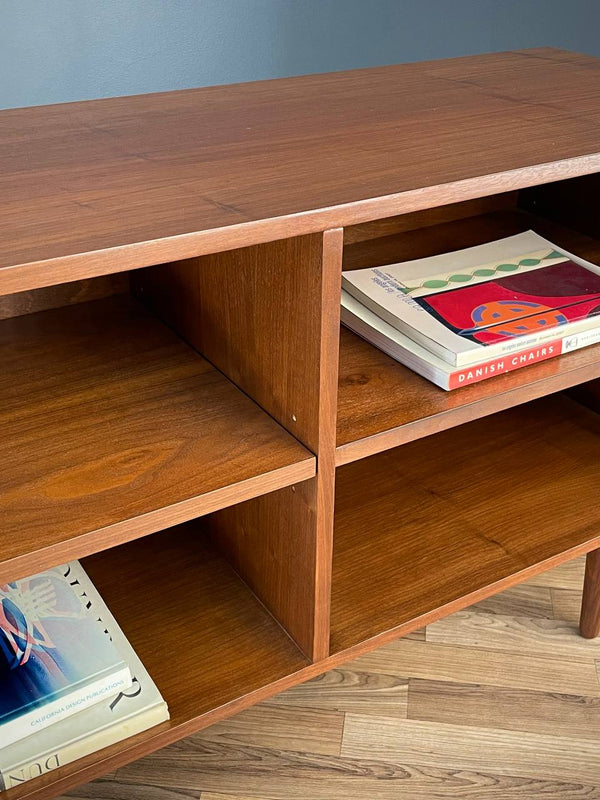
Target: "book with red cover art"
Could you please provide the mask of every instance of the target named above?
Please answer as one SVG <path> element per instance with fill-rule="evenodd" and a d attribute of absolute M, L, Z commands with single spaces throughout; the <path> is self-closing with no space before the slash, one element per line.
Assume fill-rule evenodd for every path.
<path fill-rule="evenodd" d="M 342 291 L 341 321 L 345 326 L 396 360 L 443 389 L 450 390 L 459 388 L 549 359 L 600 342 L 600 326 L 577 334 L 548 341 L 542 344 L 509 353 L 471 365 L 460 367 L 453 367 L 424 348 L 381 319 L 346 292 Z"/>
<path fill-rule="evenodd" d="M 508 340 L 547 328 L 557 328 L 565 324 L 600 314 L 600 276 L 570 260 L 564 260 L 541 269 L 497 276 L 487 281 L 448 291 L 422 295 L 416 298 L 416 302 L 450 329 L 477 342 L 492 343 Z"/>
<path fill-rule="evenodd" d="M 524 233 L 474 247 L 432 257 L 385 266 L 349 271 L 343 274 L 343 288 L 364 306 L 419 345 L 452 366 L 475 364 L 512 352 L 596 328 L 600 323 L 600 267 L 556 247 L 532 230 Z"/>

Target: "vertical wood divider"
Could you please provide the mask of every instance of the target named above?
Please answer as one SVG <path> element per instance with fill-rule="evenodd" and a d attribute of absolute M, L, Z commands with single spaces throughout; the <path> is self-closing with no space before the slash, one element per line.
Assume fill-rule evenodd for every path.
<path fill-rule="evenodd" d="M 333 528 L 340 299 L 343 232 L 342 228 L 144 269 L 133 275 L 132 290 L 185 339 L 266 410 L 318 457 L 316 478 L 228 508 L 206 518 L 212 536 L 233 566 L 311 660 L 328 656 Z"/>

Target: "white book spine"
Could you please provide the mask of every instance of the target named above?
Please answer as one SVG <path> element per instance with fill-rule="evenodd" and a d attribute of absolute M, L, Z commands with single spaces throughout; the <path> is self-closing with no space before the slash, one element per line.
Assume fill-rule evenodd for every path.
<path fill-rule="evenodd" d="M 57 699 L 46 704 L 41 708 L 36 708 L 14 719 L 8 721 L 0 726 L 0 741 L 7 743 L 13 742 L 32 735 L 46 728 L 50 725 L 60 721 L 101 701 L 106 697 L 114 696 L 127 689 L 133 684 L 129 668 L 125 664 L 121 670 L 106 675 L 92 684 L 83 686 L 64 697 Z"/>
<path fill-rule="evenodd" d="M 132 736 L 158 724 L 168 718 L 165 702 L 139 712 L 134 716 L 114 725 L 58 747 L 47 750 L 31 760 L 10 766 L 3 766 L 0 762 L 0 790 L 10 789 L 23 783 Z"/>
<path fill-rule="evenodd" d="M 342 290 L 342 301 L 341 316 L 343 324 L 363 338 L 393 358 L 447 391 L 464 386 L 551 358 L 578 350 L 600 342 L 600 327 L 571 336 L 556 339 L 548 345 L 544 345 L 513 353 L 505 357 L 483 360 L 478 364 L 460 368 L 453 368 L 388 324 L 346 292 Z"/>

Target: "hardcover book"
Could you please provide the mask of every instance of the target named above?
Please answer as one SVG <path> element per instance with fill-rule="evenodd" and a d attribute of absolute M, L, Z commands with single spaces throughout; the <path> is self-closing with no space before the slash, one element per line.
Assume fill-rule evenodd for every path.
<path fill-rule="evenodd" d="M 0 586 L 0 740 L 4 746 L 42 730 L 48 726 L 108 697 L 112 697 L 131 686 L 132 680 L 129 668 L 106 631 L 97 609 L 91 609 L 88 598 L 91 582 L 77 561 L 30 577 Z"/>
<path fill-rule="evenodd" d="M 94 617 L 102 619 L 104 636 L 112 641 L 122 658 L 128 665 L 133 677 L 132 685 L 113 695 L 106 696 L 98 703 L 54 724 L 32 736 L 0 749 L 0 790 L 16 786 L 91 753 L 132 736 L 169 719 L 167 706 L 160 693 L 121 629 L 90 581 L 85 590 L 90 612 Z"/>
<path fill-rule="evenodd" d="M 349 329 L 413 371 L 445 390 L 453 390 L 566 353 L 600 342 L 600 327 L 547 342 L 470 365 L 459 367 L 453 367 L 381 319 L 346 292 L 342 291 L 341 321 Z"/>
<path fill-rule="evenodd" d="M 414 341 L 452 366 L 464 366 L 590 330 L 600 324 L 600 268 L 558 248 L 535 232 L 529 231 L 521 234 L 459 251 L 383 267 L 350 271 L 343 274 L 343 288 L 372 312 Z"/>

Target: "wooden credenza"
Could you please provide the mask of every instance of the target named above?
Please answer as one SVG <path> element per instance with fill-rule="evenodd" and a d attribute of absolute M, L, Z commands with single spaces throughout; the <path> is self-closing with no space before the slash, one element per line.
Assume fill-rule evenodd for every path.
<path fill-rule="evenodd" d="M 396 262 L 473 245 L 531 228 L 590 260 L 600 261 L 600 60 L 550 48 L 204 89 L 0 112 L 0 583 L 73 559 L 82 562 L 169 703 L 172 721 L 8 791 L 6 799 L 55 796 L 355 656 L 579 554 L 590 552 L 582 624 L 583 635 L 595 636 L 600 626 L 599 345 L 447 394 L 339 327 L 341 269 Z"/>

